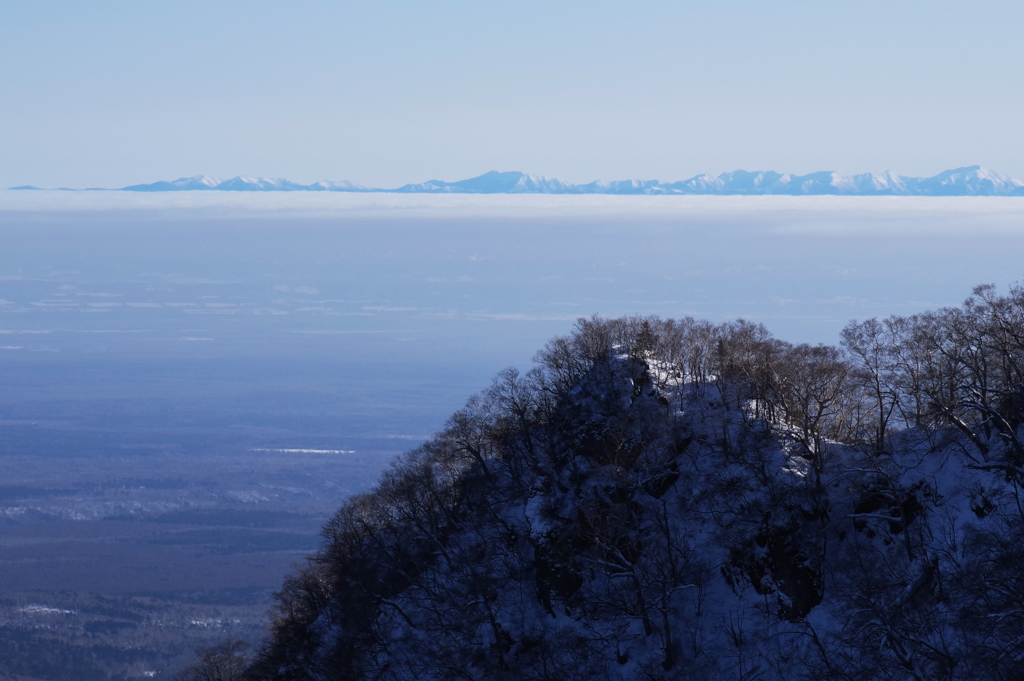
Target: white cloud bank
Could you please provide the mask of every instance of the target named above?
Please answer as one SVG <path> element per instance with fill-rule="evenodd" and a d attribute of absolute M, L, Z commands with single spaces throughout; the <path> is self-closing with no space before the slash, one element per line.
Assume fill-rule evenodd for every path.
<path fill-rule="evenodd" d="M 364 218 L 407 219 L 531 219 L 554 218 L 606 222 L 631 221 L 712 226 L 729 223 L 757 224 L 783 234 L 856 232 L 886 234 L 896 231 L 927 232 L 968 229 L 1001 232 L 1024 232 L 1024 197 L 942 197 L 736 196 L 480 195 L 276 193 L 187 192 L 142 194 L 113 191 L 0 190 L 0 222 L 43 216 L 90 218 L 148 220 L 186 219 L 323 218 L 347 219 Z"/>

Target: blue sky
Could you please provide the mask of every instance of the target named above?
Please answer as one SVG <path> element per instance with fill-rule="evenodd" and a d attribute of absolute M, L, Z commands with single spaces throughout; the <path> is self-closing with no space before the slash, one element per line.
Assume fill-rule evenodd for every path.
<path fill-rule="evenodd" d="M 575 181 L 633 178 L 672 180 L 741 168 L 804 172 L 825 169 L 853 172 L 892 170 L 908 175 L 930 175 L 949 167 L 977 163 L 1024 178 L 1024 136 L 1020 131 L 1024 101 L 1024 2 L 825 1 L 609 2 L 546 1 L 473 2 L 179 1 L 64 2 L 41 0 L 0 5 L 0 185 L 115 186 L 195 174 L 283 176 L 301 182 L 348 179 L 377 187 L 436 178 L 454 181 L 492 169 L 525 171 Z"/>

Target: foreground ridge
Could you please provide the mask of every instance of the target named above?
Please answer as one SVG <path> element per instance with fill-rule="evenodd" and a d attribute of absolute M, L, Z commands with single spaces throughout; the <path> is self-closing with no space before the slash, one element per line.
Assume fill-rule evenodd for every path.
<path fill-rule="evenodd" d="M 516 172 L 489 172 L 474 178 L 453 182 L 435 180 L 389 189 L 370 188 L 347 181 L 337 182 L 324 181 L 303 185 L 279 178 L 239 177 L 223 180 L 202 175 L 123 187 L 122 191 L 144 192 L 207 191 L 292 192 L 299 191 L 377 193 L 519 194 L 697 195 L 773 195 L 920 196 L 1024 196 L 1024 182 L 978 166 L 970 166 L 945 171 L 929 178 L 900 176 L 891 172 L 848 175 L 825 171 L 802 175 L 764 171 L 735 171 L 715 176 L 704 174 L 683 181 L 671 182 L 648 180 L 597 181 L 585 184 L 573 184 L 556 179 Z M 26 190 L 39 189 L 31 185 L 11 188 Z"/>
<path fill-rule="evenodd" d="M 594 679 L 952 680 L 1024 678 L 1024 511 L 1019 502 L 1024 480 L 1024 287 L 1004 295 L 980 286 L 961 307 L 847 325 L 841 347 L 795 345 L 773 338 L 762 325 L 648 318 L 580 319 L 571 335 L 550 340 L 526 376 L 510 368 L 451 417 L 443 431 L 396 462 L 372 492 L 354 497 L 323 527 L 323 547 L 289 578 L 278 595 L 269 637 L 247 664 L 246 678 L 263 680 Z"/>

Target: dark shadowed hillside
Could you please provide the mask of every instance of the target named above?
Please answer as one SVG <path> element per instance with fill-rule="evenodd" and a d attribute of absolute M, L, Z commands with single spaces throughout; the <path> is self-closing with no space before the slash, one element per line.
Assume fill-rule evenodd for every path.
<path fill-rule="evenodd" d="M 741 321 L 718 326 L 689 319 L 581 319 L 570 336 L 549 341 L 529 374 L 508 370 L 450 419 L 444 431 L 394 464 L 371 493 L 354 497 L 325 525 L 323 546 L 279 591 L 269 637 L 253 656 L 246 676 L 258 680 L 595 679 L 1024 679 L 1024 428 L 1024 288 L 1002 296 L 982 286 L 960 308 L 848 325 L 840 347 L 793 345 L 773 338 L 764 327 Z"/>

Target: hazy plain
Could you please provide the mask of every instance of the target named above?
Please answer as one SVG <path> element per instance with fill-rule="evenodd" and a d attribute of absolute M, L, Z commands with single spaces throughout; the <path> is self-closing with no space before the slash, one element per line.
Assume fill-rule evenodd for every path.
<path fill-rule="evenodd" d="M 171 644 L 209 641 L 227 633 L 254 638 L 269 596 L 291 564 L 316 546 L 316 528 L 347 495 L 367 488 L 390 459 L 442 427 L 447 416 L 507 365 L 528 369 L 534 352 L 580 316 L 642 314 L 760 321 L 786 341 L 834 343 L 846 321 L 957 304 L 982 282 L 1005 286 L 1021 278 L 1024 249 L 1024 198 L 479 196 L 188 193 L 145 195 L 114 192 L 2 191 L 0 203 L 0 645 L 55 636 L 54 618 L 67 620 L 67 632 L 93 627 L 116 646 L 137 638 L 140 653 L 122 668 L 136 674 L 176 665 Z M 84 593 L 122 600 L 123 617 L 90 611 Z M 85 645 L 69 633 L 60 639 L 77 650 Z"/>

